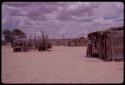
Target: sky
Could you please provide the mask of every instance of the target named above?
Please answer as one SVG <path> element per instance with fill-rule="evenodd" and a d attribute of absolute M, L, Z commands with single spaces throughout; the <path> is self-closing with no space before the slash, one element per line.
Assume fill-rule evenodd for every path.
<path fill-rule="evenodd" d="M 123 26 L 124 20 L 124 4 L 121 2 L 5 2 L 3 3 L 2 4 L 2 30 L 7 29 L 14 30 L 12 29 L 18 28 L 25 32 L 27 35 L 28 37 L 32 32 L 33 34 L 36 33 L 38 37 L 39 35 L 40 37 L 41 33 L 42 30 L 49 34 L 49 38 L 62 38 L 64 34 L 65 39 L 66 38 L 75 38 L 80 37 L 82 36 L 87 37 L 87 34 L 98 30 L 104 30 L 110 27 Z"/>

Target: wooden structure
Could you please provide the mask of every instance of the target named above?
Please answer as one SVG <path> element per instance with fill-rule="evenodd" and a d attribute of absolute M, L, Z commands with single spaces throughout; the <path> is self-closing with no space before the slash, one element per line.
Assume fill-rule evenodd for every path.
<path fill-rule="evenodd" d="M 36 37 L 36 33 L 35 35 L 35 39 L 31 39 L 31 34 L 28 41 L 25 37 L 25 39 L 19 38 L 18 38 L 13 41 L 13 45 L 12 45 L 14 53 L 15 52 L 28 52 L 30 50 L 46 51 L 51 48 L 52 48 L 52 46 L 50 42 L 48 40 L 48 35 L 45 35 L 43 31 L 42 32 L 42 39 L 41 40 L 37 40 Z"/>
<path fill-rule="evenodd" d="M 42 40 L 39 44 L 38 42 L 38 50 L 41 51 L 46 51 L 50 48 L 52 48 L 52 46 L 50 42 L 48 42 L 48 35 L 45 35 L 43 31 L 42 32 Z"/>
<path fill-rule="evenodd" d="M 89 34 L 88 33 L 88 38 L 89 42 L 87 48 L 87 57 L 97 57 L 104 60 L 108 61 L 113 60 L 123 60 L 123 38 L 124 40 L 123 33 L 124 35 L 123 31 L 123 27 L 114 27 L 107 30 L 94 32 Z"/>

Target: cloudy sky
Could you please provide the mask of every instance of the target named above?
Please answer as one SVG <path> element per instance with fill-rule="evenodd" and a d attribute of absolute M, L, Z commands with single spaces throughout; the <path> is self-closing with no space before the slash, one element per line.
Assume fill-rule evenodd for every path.
<path fill-rule="evenodd" d="M 9 29 L 11 30 L 15 28 L 18 28 L 22 30 L 27 33 L 28 36 L 31 33 L 37 33 L 37 35 L 39 35 L 41 30 L 43 30 L 47 32 L 48 33 L 50 38 L 62 38 L 63 33 L 64 34 L 66 38 L 73 38 L 81 36 L 85 36 L 89 33 L 98 30 L 102 30 L 106 29 L 110 27 L 119 26 L 123 26 L 124 12 L 124 6 L 122 2 L 4 2 L 2 5 L 2 30 L 5 29 Z"/>

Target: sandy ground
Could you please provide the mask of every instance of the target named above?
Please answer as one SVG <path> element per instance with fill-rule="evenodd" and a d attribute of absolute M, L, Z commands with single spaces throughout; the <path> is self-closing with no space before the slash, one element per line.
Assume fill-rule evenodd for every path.
<path fill-rule="evenodd" d="M 40 52 L 36 51 L 26 52 L 14 53 L 12 48 L 7 46 L 2 46 L 2 82 L 5 83 L 122 83 L 123 81 L 123 62 L 105 62 L 99 59 L 95 58 L 88 58 L 85 56 L 86 52 L 86 47 L 65 47 L 61 46 L 57 47 L 53 47 L 51 51 L 49 52 Z"/>

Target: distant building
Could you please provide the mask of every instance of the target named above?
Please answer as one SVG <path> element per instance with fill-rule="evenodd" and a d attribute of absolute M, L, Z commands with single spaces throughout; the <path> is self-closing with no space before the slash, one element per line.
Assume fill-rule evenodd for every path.
<path fill-rule="evenodd" d="M 70 40 L 68 43 L 68 46 L 86 46 L 88 42 L 87 39 L 83 38 L 85 37 L 81 37 L 79 38 Z"/>

